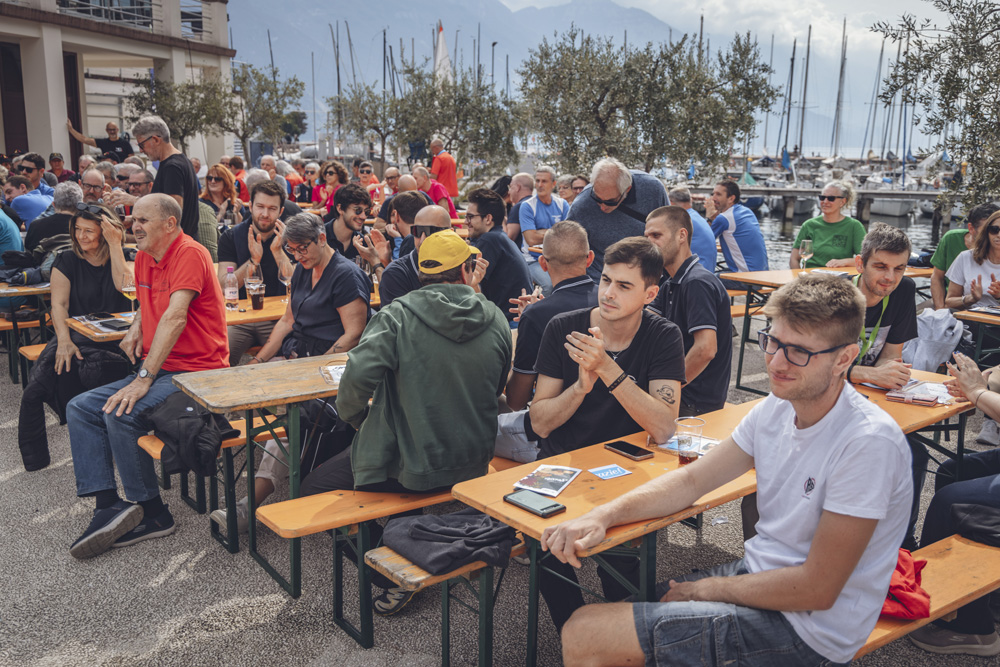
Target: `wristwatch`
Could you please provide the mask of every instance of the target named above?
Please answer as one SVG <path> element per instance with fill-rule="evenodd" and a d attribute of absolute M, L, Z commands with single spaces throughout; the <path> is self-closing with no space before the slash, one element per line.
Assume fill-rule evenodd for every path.
<path fill-rule="evenodd" d="M 138 378 L 146 379 L 147 378 L 151 380 L 155 380 L 157 373 L 150 373 L 147 369 L 143 367 L 138 372 Z"/>

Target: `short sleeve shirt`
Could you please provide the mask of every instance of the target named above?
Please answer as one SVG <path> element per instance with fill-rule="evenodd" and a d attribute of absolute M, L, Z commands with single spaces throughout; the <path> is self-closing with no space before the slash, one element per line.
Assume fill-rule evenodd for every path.
<path fill-rule="evenodd" d="M 525 308 L 520 318 L 517 331 L 517 343 L 514 354 L 513 367 L 514 372 L 535 375 L 535 365 L 542 336 L 548 323 L 556 316 L 563 313 L 586 308 L 590 309 L 597 305 L 597 285 L 586 275 L 565 279 L 554 286 L 549 296 Z"/>
<path fill-rule="evenodd" d="M 931 266 L 938 269 L 943 272 L 947 272 L 959 254 L 967 250 L 965 243 L 965 238 L 968 233 L 966 229 L 955 229 L 947 232 L 942 236 L 937 247 L 930 260 Z M 945 287 L 947 288 L 949 282 L 946 278 Z"/>
<path fill-rule="evenodd" d="M 701 264 L 710 272 L 714 273 L 716 269 L 717 255 L 716 239 L 710 225 L 700 213 L 693 209 L 687 209 L 692 225 L 691 252 L 697 255 Z"/>
<path fill-rule="evenodd" d="M 799 231 L 793 244 L 793 248 L 799 248 L 803 239 L 812 239 L 814 255 L 806 262 L 806 268 L 825 267 L 830 260 L 850 258 L 861 253 L 861 245 L 866 232 L 861 222 L 849 216 L 836 223 L 829 223 L 819 216 L 805 221 Z"/>
<path fill-rule="evenodd" d="M 125 158 L 134 154 L 134 150 L 131 144 L 128 140 L 121 138 L 114 140 L 106 138 L 95 138 L 95 143 L 102 154 L 111 153 L 115 155 L 119 163 L 123 162 Z"/>
<path fill-rule="evenodd" d="M 380 306 L 384 308 L 394 300 L 421 287 L 419 280 L 419 271 L 417 265 L 418 254 L 416 249 L 409 253 L 401 256 L 389 264 L 383 271 L 379 285 Z"/>
<path fill-rule="evenodd" d="M 631 434 L 643 430 L 599 379 L 571 418 L 541 441 L 539 459 Z M 677 326 L 659 316 L 644 310 L 639 328 L 628 348 L 617 353 L 617 363 L 639 387 L 646 391 L 651 380 L 673 380 L 683 383 L 685 379 L 684 351 L 680 332 Z M 589 334 L 591 308 L 556 315 L 549 323 L 542 337 L 535 368 L 538 374 L 562 380 L 564 389 L 578 380 L 580 367 L 570 357 L 564 346 L 567 335 L 574 331 Z"/>
<path fill-rule="evenodd" d="M 523 203 L 523 200 L 515 204 L 510 208 L 507 219 L 508 224 L 518 225 L 519 229 L 520 230 L 520 209 Z M 522 232 L 518 231 L 516 238 L 513 239 L 515 246 L 519 248 L 523 247 L 523 236 Z"/>
<path fill-rule="evenodd" d="M 359 299 L 363 299 L 369 318 L 371 314 L 369 306 L 370 295 L 368 278 L 360 268 L 338 253 L 334 253 L 326 267 L 319 282 L 312 287 L 312 271 L 303 269 L 300 265 L 296 266 L 291 283 L 291 307 L 294 318 L 293 333 L 328 341 L 331 345 L 344 334 L 344 328 L 337 309 Z"/>
<path fill-rule="evenodd" d="M 431 180 L 431 185 L 427 193 L 435 205 L 442 199 L 446 199 L 449 212 L 451 219 L 457 219 L 457 211 L 451 197 L 446 189 L 442 184 L 435 180 Z"/>
<path fill-rule="evenodd" d="M 248 238 L 248 232 L 252 223 L 247 220 L 225 231 L 220 238 L 218 244 L 218 262 L 231 262 L 238 268 L 251 259 Z M 262 241 L 263 251 L 260 264 L 264 278 L 265 290 L 265 296 L 282 296 L 287 292 L 280 280 L 277 263 L 271 249 L 271 244 L 276 237 L 273 233 L 268 239 Z M 245 287 L 240 286 L 240 299 L 246 299 Z"/>
<path fill-rule="evenodd" d="M 437 179 L 445 188 L 451 197 L 456 197 L 459 193 L 457 183 L 457 168 L 455 160 L 447 151 L 442 151 L 433 157 L 431 172 L 437 174 Z"/>
<path fill-rule="evenodd" d="M 57 256 L 52 268 L 59 270 L 70 282 L 70 289 L 68 309 L 69 316 L 73 317 L 92 313 L 105 312 L 113 313 L 127 311 L 131 308 L 130 302 L 114 285 L 110 259 L 103 266 L 95 266 L 85 260 L 80 258 L 71 250 L 65 250 Z"/>
<path fill-rule="evenodd" d="M 150 192 L 181 196 L 183 200 L 181 222 L 181 226 L 185 233 L 194 239 L 198 241 L 198 234 L 199 212 L 198 208 L 199 194 L 199 185 L 196 174 L 191 163 L 185 155 L 177 153 L 161 161 Z"/>
<path fill-rule="evenodd" d="M 984 287 L 982 297 L 975 305 L 993 307 L 1000 307 L 1000 301 L 993 297 L 986 288 L 992 281 L 992 276 L 1000 276 L 1000 264 L 994 264 L 987 258 L 980 264 L 976 263 L 971 250 L 965 250 L 958 255 L 946 273 L 947 280 L 963 286 L 963 295 L 971 294 L 971 282 L 977 278 L 981 278 Z"/>
<path fill-rule="evenodd" d="M 865 341 L 871 336 L 875 326 L 879 323 L 879 329 L 871 345 L 860 362 L 862 366 L 874 366 L 885 344 L 900 344 L 917 337 L 915 283 L 909 277 L 903 277 L 898 287 L 889 295 L 884 314 L 882 314 L 882 300 L 866 309 L 864 334 L 859 343 L 863 346 Z"/>
<path fill-rule="evenodd" d="M 719 279 L 700 264 L 697 256 L 691 255 L 678 269 L 675 277 L 668 277 L 662 282 L 656 299 L 648 307 L 677 325 L 681 331 L 684 353 L 688 352 L 694 344 L 695 332 L 702 330 L 711 330 L 716 338 L 717 351 L 715 356 L 695 379 L 683 386 L 681 398 L 683 404 L 697 408 L 699 413 L 723 408 L 728 395 L 732 355 L 732 321 L 729 299 L 725 288 Z"/>
<path fill-rule="evenodd" d="M 160 261 L 156 262 L 150 254 L 139 251 L 135 263 L 135 278 L 142 317 L 143 357 L 148 354 L 158 325 L 169 304 L 171 295 L 178 290 L 191 290 L 197 293 L 188 308 L 186 325 L 161 367 L 163 371 L 196 371 L 228 367 L 229 351 L 223 295 L 208 250 L 186 234 L 179 234 Z"/>
<path fill-rule="evenodd" d="M 556 223 L 567 218 L 569 210 L 569 205 L 565 200 L 553 195 L 549 204 L 545 204 L 537 196 L 531 197 L 520 203 L 520 223 L 522 235 L 525 230 L 546 230 L 550 228 Z M 531 258 L 537 258 L 541 253 L 530 252 Z M 527 251 L 527 243 L 522 241 L 523 246 Z"/>
<path fill-rule="evenodd" d="M 482 293 L 503 312 L 510 322 L 515 316 L 508 312 L 510 306 L 509 299 L 521 296 L 521 290 L 531 291 L 531 281 L 527 266 L 521 252 L 507 236 L 499 226 L 495 226 L 490 230 L 470 242 L 479 249 L 489 265 L 481 285 Z"/>
<path fill-rule="evenodd" d="M 334 232 L 334 226 L 335 220 L 331 220 L 324 225 L 324 228 L 328 245 L 335 249 L 338 254 L 353 262 L 354 258 L 358 257 L 359 253 L 353 242 L 349 242 L 346 247 L 341 245 Z M 363 238 L 363 233 L 359 232 L 354 232 L 352 236 L 356 237 Z"/>

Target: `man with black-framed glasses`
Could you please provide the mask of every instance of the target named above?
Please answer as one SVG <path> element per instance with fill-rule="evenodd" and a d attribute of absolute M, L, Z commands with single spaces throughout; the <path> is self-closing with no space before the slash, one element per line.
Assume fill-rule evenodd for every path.
<path fill-rule="evenodd" d="M 590 664 L 698 663 L 706 646 L 711 646 L 716 663 L 814 665 L 850 662 L 879 619 L 910 510 L 910 454 L 902 430 L 891 417 L 845 382 L 847 371 L 858 355 L 857 333 L 864 324 L 864 297 L 847 281 L 831 276 L 806 275 L 778 289 L 763 310 L 773 324 L 762 336 L 771 393 L 746 416 L 730 436 L 693 463 L 660 476 L 581 517 L 544 530 L 540 543 L 560 561 L 580 567 L 576 553 L 598 544 L 611 526 L 667 516 L 691 505 L 697 498 L 755 468 L 760 509 L 756 536 L 746 541 L 744 557 L 734 562 L 670 579 L 657 587 L 658 602 L 586 605 L 572 616 L 562 630 L 564 662 L 575 664 L 585 655 Z"/>
<path fill-rule="evenodd" d="M 494 192 L 485 188 L 480 188 L 469 192 L 465 220 L 469 228 L 470 243 L 478 248 L 489 264 L 482 285 L 482 291 L 504 314 L 509 322 L 513 322 L 514 314 L 509 312 L 510 301 L 532 290 L 532 283 L 527 266 L 521 252 L 504 232 L 503 223 L 506 212 L 506 207 L 501 197 Z"/>
<path fill-rule="evenodd" d="M 599 281 L 603 267 L 605 249 L 625 238 L 644 235 L 646 217 L 654 210 L 670 203 L 664 185 L 656 178 L 639 170 L 631 170 L 618 160 L 611 158 L 605 158 L 595 163 L 590 176 L 591 183 L 576 198 L 570 208 L 567 219 L 579 222 L 587 232 L 590 245 L 596 256 L 587 273 L 595 283 Z"/>

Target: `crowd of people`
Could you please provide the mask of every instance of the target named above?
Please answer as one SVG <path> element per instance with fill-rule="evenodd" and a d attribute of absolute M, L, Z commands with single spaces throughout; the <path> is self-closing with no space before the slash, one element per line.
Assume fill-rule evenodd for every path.
<path fill-rule="evenodd" d="M 667 190 L 658 179 L 607 157 L 583 176 L 540 167 L 467 191 L 459 219 L 457 163 L 439 139 L 430 143 L 433 161 L 404 173 L 392 166 L 378 180 L 372 163 L 294 160 L 265 155 L 251 168 L 235 155 L 202 166 L 177 150 L 164 121 L 151 115 L 131 128 L 139 155 L 113 122 L 99 140 L 67 127 L 74 138 L 103 152 L 98 161 L 83 155 L 74 173 L 59 155 L 23 154 L 0 169 L 4 198 L 0 215 L 0 251 L 26 250 L 50 267 L 54 337 L 37 360 L 23 395 L 18 436 L 26 471 L 50 465 L 43 406 L 48 403 L 68 426 L 78 495 L 96 499 L 92 520 L 69 550 L 83 559 L 175 532 L 174 520 L 160 495 L 152 460 L 135 442 L 152 429 L 148 413 L 175 393 L 174 374 L 350 351 L 335 403 L 304 418 L 308 425 L 326 424 L 317 455 L 302 467 L 304 495 L 339 489 L 427 492 L 484 475 L 494 454 L 526 463 L 645 430 L 656 444 L 671 439 L 677 419 L 723 409 L 729 394 L 733 348 L 730 292 L 747 285 L 720 279 L 719 273 L 768 269 L 765 239 L 736 182 L 720 180 L 699 215 L 686 186 Z M 801 225 L 789 265 L 855 268 L 853 279 L 808 274 L 771 293 L 763 311 L 770 323 L 758 333 L 772 393 L 727 438 L 695 464 L 663 475 L 581 517 L 551 526 L 541 538 L 559 576 L 542 576 L 541 589 L 569 662 L 651 661 L 662 654 L 679 663 L 697 662 L 711 645 L 715 660 L 817 665 L 849 662 L 876 622 L 900 546 L 912 549 L 953 533 L 949 508 L 964 502 L 1000 507 L 993 489 L 1000 467 L 995 450 L 971 456 L 963 481 L 941 477 L 918 543 L 915 534 L 928 453 L 906 439 L 896 422 L 852 388 L 855 382 L 899 390 L 911 378 L 901 347 L 917 336 L 916 285 L 904 275 L 912 250 L 905 232 L 885 224 L 864 225 L 847 215 L 856 193 L 839 180 L 822 188 L 819 216 Z M 599 543 L 610 526 L 671 514 L 754 467 L 758 492 L 743 501 L 745 558 L 671 581 L 660 586 L 661 602 L 630 603 L 621 576 L 638 583 L 638 560 L 611 554 L 598 570 L 609 604 L 586 605 L 575 582 L 576 552 Z M 934 309 L 999 305 L 1000 207 L 985 203 L 969 211 L 967 228 L 946 233 L 931 261 Z M 1000 641 L 981 599 L 962 609 L 954 622 L 929 625 L 911 635 L 918 646 L 939 653 L 1000 654 Z M 289 301 L 280 320 L 227 327 L 223 288 L 233 275 L 243 298 L 250 275 L 262 276 L 265 295 Z M 66 327 L 66 317 L 127 310 L 126 285 L 134 285 L 140 307 L 121 345 L 96 344 Z M 1000 419 L 999 381 L 957 354 L 951 391 Z M 255 478 L 254 505 L 264 502 L 288 471 L 281 447 L 272 441 Z M 396 614 L 414 595 L 377 576 L 377 613 Z M 247 498 L 211 516 L 224 526 L 231 511 L 244 531 L 251 520 Z M 987 421 L 979 440 L 1000 446 L 996 421 Z M 451 229 L 464 222 L 468 241 Z"/>

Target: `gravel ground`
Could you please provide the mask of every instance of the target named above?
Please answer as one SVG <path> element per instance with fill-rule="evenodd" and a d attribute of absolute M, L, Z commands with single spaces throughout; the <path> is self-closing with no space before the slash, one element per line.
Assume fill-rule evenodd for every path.
<path fill-rule="evenodd" d="M 4 599 L 0 606 L 0 665 L 264 665 L 268 664 L 368 666 L 440 664 L 440 598 L 437 587 L 419 595 L 396 618 L 375 618 L 375 648 L 363 650 L 331 623 L 330 537 L 324 534 L 303 539 L 303 595 L 297 600 L 288 597 L 245 552 L 230 555 L 210 537 L 207 517 L 196 514 L 179 499 L 177 486 L 163 493 L 178 523 L 175 535 L 113 551 L 88 561 L 73 560 L 67 548 L 88 524 L 93 502 L 76 498 L 67 431 L 50 414 L 49 433 L 53 464 L 43 471 L 24 473 L 16 445 L 17 413 L 21 391 L 5 377 L 0 383 L 0 536 Z M 734 560 L 742 555 L 738 501 L 708 512 L 701 532 L 679 525 L 660 532 L 658 544 L 658 579 Z M 512 564 L 500 591 L 495 614 L 495 665 L 522 665 L 525 657 L 527 568 Z M 935 666 L 1000 664 L 998 659 L 935 656 L 922 652 L 904 638 L 859 661 L 858 665 Z M 476 621 L 469 613 L 459 607 L 452 612 L 452 661 L 458 665 L 476 664 Z M 540 624 L 539 665 L 560 665 L 559 639 L 543 607 Z M 287 563 L 285 542 L 263 528 L 260 547 L 281 563 Z M 748 347 L 747 371 L 752 385 L 766 387 L 761 353 Z M 969 450 L 975 450 L 980 418 L 969 419 Z M 599 586 L 592 564 L 586 565 L 582 577 L 589 586 Z M 346 600 L 357 599 L 349 568 Z M 754 397 L 734 390 L 729 400 L 739 403 Z M 434 510 L 453 511 L 457 503 Z M 925 490 L 924 507 L 931 496 Z"/>

